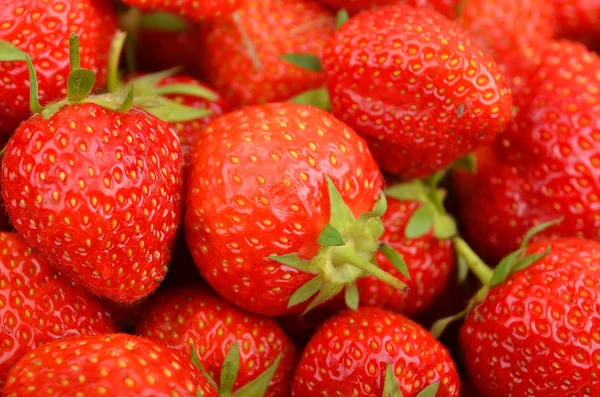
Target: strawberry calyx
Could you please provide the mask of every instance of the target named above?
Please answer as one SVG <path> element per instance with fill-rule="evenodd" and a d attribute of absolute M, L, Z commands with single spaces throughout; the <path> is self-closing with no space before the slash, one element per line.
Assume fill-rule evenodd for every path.
<path fill-rule="evenodd" d="M 333 298 L 345 289 L 345 300 L 348 307 L 357 310 L 359 303 L 359 295 L 355 282 L 360 277 L 373 276 L 399 290 L 408 291 L 408 286 L 376 265 L 376 252 L 381 252 L 405 277 L 410 278 L 406 264 L 400 254 L 387 244 L 378 241 L 385 231 L 381 217 L 387 209 L 386 197 L 383 193 L 370 212 L 363 214 L 356 220 L 330 178 L 326 176 L 330 205 L 330 221 L 323 228 L 317 240 L 321 247 L 315 257 L 309 260 L 301 259 L 297 253 L 270 256 L 269 259 L 304 272 L 316 275 L 298 289 L 291 297 L 287 307 L 291 307 L 305 302 L 314 297 L 305 309 L 304 313 Z"/>
<path fill-rule="evenodd" d="M 384 389 L 381 397 L 404 397 L 399 387 L 392 365 L 388 362 L 386 365 L 386 373 L 384 381 Z M 435 397 L 439 388 L 439 382 L 435 382 L 425 387 L 422 391 L 418 393 L 416 397 Z"/>
<path fill-rule="evenodd" d="M 551 246 L 547 246 L 545 251 L 531 254 L 526 253 L 527 247 L 533 237 L 542 231 L 547 229 L 562 222 L 563 218 L 560 218 L 539 224 L 527 231 L 519 248 L 503 258 L 494 269 L 491 269 L 468 245 L 462 238 L 457 236 L 453 238 L 453 244 L 458 257 L 463 259 L 470 270 L 475 274 L 482 284 L 482 286 L 469 301 L 466 308 L 462 311 L 454 315 L 439 320 L 432 326 L 431 333 L 437 338 L 439 338 L 447 326 L 452 322 L 463 318 L 468 314 L 481 302 L 485 299 L 490 289 L 501 284 L 512 274 L 528 267 L 539 260 L 550 254 Z"/>
<path fill-rule="evenodd" d="M 234 392 L 233 389 L 239 370 L 240 362 L 240 355 L 238 342 L 236 341 L 229 350 L 222 365 L 219 386 L 203 367 L 198 357 L 196 350 L 192 344 L 191 349 L 191 360 L 193 365 L 197 367 L 215 390 L 219 392 L 219 397 L 261 397 L 265 395 L 268 387 L 278 367 L 283 355 L 280 353 L 269 367 L 256 378 Z M 201 391 L 197 397 L 202 397 Z"/>

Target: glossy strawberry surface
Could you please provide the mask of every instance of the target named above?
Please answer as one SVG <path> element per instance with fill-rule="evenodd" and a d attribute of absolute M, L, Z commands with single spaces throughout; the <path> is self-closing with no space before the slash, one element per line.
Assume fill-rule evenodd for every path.
<path fill-rule="evenodd" d="M 234 385 L 234 392 L 259 376 L 273 364 L 278 355 L 282 353 L 282 358 L 266 392 L 263 397 L 288 397 L 292 377 L 296 362 L 295 349 L 292 343 L 273 319 L 241 311 L 203 287 L 174 288 L 158 295 L 149 305 L 145 315 L 137 325 L 136 333 L 178 351 L 182 354 L 189 354 L 190 344 L 194 346 L 203 367 L 213 379 L 220 380 L 223 363 L 233 343 L 237 342 L 240 350 L 239 372 Z"/>
<path fill-rule="evenodd" d="M 0 316 L 1 320 L 0 335 L 0 389 L 4 383 L 9 369 L 26 353 L 41 345 L 63 337 L 100 334 L 119 331 L 105 307 L 95 298 L 90 296 L 47 264 L 45 260 L 24 243 L 16 233 L 1 232 L 0 237 Z"/>
<path fill-rule="evenodd" d="M 374 156 L 383 170 L 407 179 L 429 175 L 471 151 L 492 141 L 511 118 L 511 99 L 505 78 L 491 57 L 484 54 L 480 46 L 462 28 L 428 8 L 417 8 L 400 4 L 363 13 L 344 24 L 327 46 L 323 58 L 323 66 L 334 115 L 351 126 L 368 141 Z"/>
<path fill-rule="evenodd" d="M 454 19 L 456 15 L 456 9 L 460 2 L 460 0 L 319 0 L 323 3 L 336 9 L 346 9 L 350 14 L 355 14 L 361 11 L 373 9 L 379 7 L 393 5 L 401 3 L 401 2 L 409 5 L 421 7 L 430 7 L 434 9 L 445 16 L 449 19 Z"/>
<path fill-rule="evenodd" d="M 542 232 L 541 236 L 557 235 L 600 239 L 600 200 L 599 172 L 600 168 L 600 132 L 596 125 L 600 119 L 600 77 L 597 72 L 600 65 L 600 58 L 587 50 L 583 45 L 565 41 L 556 41 L 539 50 L 541 63 L 523 83 L 529 90 L 519 104 L 518 115 L 495 145 L 477 152 L 478 166 L 477 173 L 456 172 L 454 180 L 457 193 L 463 230 L 468 241 L 477 252 L 494 262 L 514 250 L 527 230 L 537 223 L 564 217 L 563 222 Z"/>
<path fill-rule="evenodd" d="M 187 241 L 197 266 L 205 279 L 223 297 L 247 310 L 269 315 L 281 315 L 293 310 L 287 307 L 290 296 L 313 276 L 267 259 L 271 255 L 298 253 L 301 258 L 311 259 L 319 251 L 318 236 L 330 217 L 330 206 L 325 175 L 330 177 L 354 216 L 370 211 L 382 192 L 382 176 L 365 143 L 353 130 L 327 113 L 312 107 L 283 103 L 276 103 L 251 107 L 224 115 L 207 126 L 205 134 L 194 151 L 186 201 L 185 225 Z"/>
<path fill-rule="evenodd" d="M 491 397 L 510 396 L 592 396 L 600 394 L 600 336 L 600 295 L 597 290 L 600 283 L 600 244 L 589 240 L 569 239 L 539 240 L 529 246 L 528 253 L 543 253 L 550 243 L 551 251 L 549 255 L 537 261 L 530 266 L 509 276 L 506 281 L 490 290 L 487 296 L 469 315 L 461 330 L 461 342 L 466 364 L 474 384 L 483 395 Z"/>
<path fill-rule="evenodd" d="M 438 396 L 459 396 L 460 382 L 455 366 L 446 349 L 423 328 L 405 317 L 376 308 L 362 308 L 355 312 L 348 310 L 328 320 L 319 328 L 305 348 L 297 368 L 292 389 L 292 397 L 321 397 L 333 395 L 364 397 L 382 396 L 387 362 L 391 364 L 402 395 L 406 397 L 414 397 L 428 385 L 439 382 Z"/>
<path fill-rule="evenodd" d="M 9 216 L 14 226 L 30 245 L 44 254 L 54 266 L 91 292 L 119 302 L 130 303 L 150 294 L 165 276 L 180 220 L 182 180 L 182 152 L 177 138 L 168 124 L 136 108 L 124 113 L 108 110 L 92 103 L 64 107 L 47 121 L 39 114 L 21 125 L 9 142 L 2 163 L 2 193 Z"/>
<path fill-rule="evenodd" d="M 174 13 L 186 17 L 195 22 L 201 22 L 221 18 L 234 12 L 241 4 L 243 0 L 149 0 L 122 0 L 127 4 L 137 7 L 144 10 L 159 11 L 164 11 Z"/>
<path fill-rule="evenodd" d="M 308 89 L 322 86 L 324 78 L 323 74 L 295 66 L 280 58 L 285 54 L 300 53 L 321 56 L 324 47 L 335 30 L 335 17 L 313 0 L 246 0 L 234 16 L 222 19 L 212 24 L 203 31 L 200 39 L 206 59 L 204 63 L 205 74 L 208 82 L 224 95 L 231 104 L 236 107 L 286 100 Z"/>
<path fill-rule="evenodd" d="M 0 0 L 0 39 L 13 44 L 30 55 L 38 77 L 40 90 L 39 98 L 42 105 L 66 97 L 66 82 L 69 71 L 69 36 L 73 31 L 79 35 L 81 46 L 81 66 L 93 70 L 96 75 L 96 88 L 105 85 L 107 61 L 110 43 L 117 28 L 116 15 L 110 3 L 104 0 Z M 20 123 L 30 116 L 29 98 L 29 77 L 26 63 L 21 61 L 0 62 L 0 134 L 10 136 Z"/>
<path fill-rule="evenodd" d="M 147 339 L 124 334 L 106 334 L 101 335 L 59 340 L 37 349 L 23 357 L 10 371 L 6 385 L 3 391 L 3 396 L 48 396 L 53 397 L 76 396 L 97 397 L 109 395 L 117 397 L 140 396 L 218 397 L 217 393 L 202 375 L 199 369 L 195 368 L 189 360 L 165 347 L 159 345 Z"/>

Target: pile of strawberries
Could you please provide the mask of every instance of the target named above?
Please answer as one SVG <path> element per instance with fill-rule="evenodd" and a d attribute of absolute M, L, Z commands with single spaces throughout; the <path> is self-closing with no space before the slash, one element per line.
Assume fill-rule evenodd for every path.
<path fill-rule="evenodd" d="M 594 51 L 600 37 L 600 0 L 86 0 L 0 0 L 0 134 L 2 141 L 0 248 L 0 392 L 2 396 L 113 397 L 475 397 L 600 397 L 600 58 Z"/>

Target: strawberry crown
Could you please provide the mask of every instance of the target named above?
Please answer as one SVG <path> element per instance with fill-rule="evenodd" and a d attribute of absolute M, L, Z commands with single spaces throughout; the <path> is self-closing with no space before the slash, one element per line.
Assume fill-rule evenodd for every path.
<path fill-rule="evenodd" d="M 386 373 L 384 381 L 384 389 L 381 397 L 404 397 L 399 387 L 392 365 L 388 362 L 386 365 Z M 439 388 L 439 382 L 436 382 L 429 385 L 422 390 L 416 397 L 435 397 Z"/>

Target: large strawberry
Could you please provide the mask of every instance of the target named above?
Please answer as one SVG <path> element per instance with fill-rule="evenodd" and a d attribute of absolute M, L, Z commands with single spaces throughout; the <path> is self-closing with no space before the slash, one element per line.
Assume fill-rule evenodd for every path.
<path fill-rule="evenodd" d="M 236 10 L 244 0 L 179 0 L 175 1 L 171 0 L 124 0 L 125 3 L 143 10 L 164 11 L 175 13 L 190 19 L 191 21 L 200 22 L 221 18 L 230 14 Z"/>
<path fill-rule="evenodd" d="M 3 392 L 4 396 L 42 396 L 54 397 L 75 396 L 98 397 L 109 395 L 122 397 L 131 396 L 219 397 L 217 393 L 194 365 L 189 360 L 174 352 L 147 339 L 124 334 L 106 334 L 60 340 L 38 348 L 25 356 L 11 369 Z"/>
<path fill-rule="evenodd" d="M 600 8 L 600 1 L 596 0 L 551 0 L 549 1 L 554 7 L 557 18 L 557 32 L 562 36 L 581 38 L 590 37 L 598 38 L 600 35 L 600 14 L 598 11 Z"/>
<path fill-rule="evenodd" d="M 69 35 L 74 32 L 80 35 L 83 46 L 81 53 L 82 65 L 94 71 L 97 75 L 96 86 L 100 87 L 104 85 L 106 73 L 106 64 L 111 39 L 117 28 L 115 13 L 110 2 L 103 0 L 66 0 L 59 2 L 52 2 L 44 0 L 0 0 L 0 39 L 12 44 L 31 55 L 39 80 L 39 99 L 42 104 L 61 99 L 66 95 L 65 82 L 69 74 Z M 28 72 L 26 64 L 19 57 L 5 58 L 0 61 L 0 134 L 11 135 L 19 124 L 30 116 Z M 0 53 L 8 48 L 0 43 Z"/>
<path fill-rule="evenodd" d="M 450 19 L 454 19 L 456 15 L 456 10 L 462 0 L 319 0 L 323 3 L 336 9 L 346 9 L 349 13 L 354 14 L 364 10 L 369 10 L 378 7 L 387 6 L 401 3 L 405 3 L 414 6 L 424 7 L 423 6 L 431 7 L 445 16 Z"/>
<path fill-rule="evenodd" d="M 295 349 L 292 343 L 273 319 L 241 311 L 202 287 L 174 288 L 158 295 L 146 309 L 146 314 L 138 323 L 136 333 L 167 346 L 184 354 L 188 354 L 192 345 L 202 366 L 212 378 L 219 381 L 220 389 L 229 388 L 236 397 L 248 396 L 253 397 L 288 397 L 292 377 L 296 362 Z M 230 385 L 223 383 L 222 379 L 230 379 Z M 235 369 L 229 364 L 236 363 Z M 231 361 L 237 355 L 237 361 Z"/>
<path fill-rule="evenodd" d="M 72 35 L 71 72 L 68 81 L 68 98 L 43 108 L 38 104 L 36 78 L 30 59 L 26 57 L 31 73 L 32 107 L 36 115 L 21 124 L 7 145 L 2 164 L 2 193 L 11 222 L 30 245 L 43 253 L 54 266 L 93 293 L 121 302 L 133 302 L 151 293 L 165 276 L 180 219 L 182 187 L 182 151 L 178 140 L 168 124 L 132 105 L 132 90 L 124 99 L 114 96 L 87 97 L 94 81 L 93 72 L 79 67 L 77 37 Z"/>
<path fill-rule="evenodd" d="M 377 397 L 458 396 L 460 389 L 460 380 L 453 361 L 445 347 L 422 327 L 401 315 L 374 308 L 362 308 L 357 311 L 346 311 L 326 321 L 313 336 L 303 352 L 295 374 L 292 390 L 292 397 L 334 396 Z"/>
<path fill-rule="evenodd" d="M 528 95 L 520 100 L 517 117 L 508 127 L 500 140 L 477 153 L 478 165 L 476 174 L 457 171 L 454 179 L 465 237 L 472 247 L 486 259 L 495 262 L 516 248 L 524 232 L 535 224 L 564 216 L 564 222 L 545 231 L 542 235 L 575 236 L 598 240 L 600 236 L 598 212 L 600 208 L 600 133 L 595 126 L 600 120 L 598 109 L 600 102 L 600 81 L 596 75 L 600 65 L 600 58 L 581 45 L 565 41 L 556 41 L 548 44 L 541 50 L 540 63 L 525 80 L 524 85 L 528 87 Z"/>
<path fill-rule="evenodd" d="M 291 53 L 304 53 L 320 56 L 326 43 L 330 39 L 335 27 L 335 18 L 314 0 L 247 0 L 233 16 L 217 21 L 203 31 L 201 39 L 206 57 L 205 72 L 208 81 L 236 107 L 285 100 L 305 90 L 322 85 L 324 77 L 322 73 L 299 68 L 280 59 L 281 55 Z"/>
<path fill-rule="evenodd" d="M 185 224 L 187 241 L 197 266 L 204 277 L 221 296 L 250 311 L 270 315 L 279 315 L 302 308 L 297 305 L 317 294 L 309 309 L 333 297 L 345 289 L 346 301 L 355 308 L 359 302 L 355 284 L 356 279 L 371 274 L 398 288 L 404 288 L 403 284 L 375 265 L 375 252 L 380 249 L 405 272 L 403 260 L 390 246 L 377 241 L 384 231 L 380 217 L 385 211 L 385 197 L 382 193 L 383 178 L 365 143 L 353 130 L 324 111 L 311 107 L 286 103 L 275 103 L 246 108 L 220 117 L 208 125 L 193 154 L 193 162 L 187 188 Z"/>
<path fill-rule="evenodd" d="M 323 67 L 326 73 L 326 83 L 334 116 L 347 123 L 366 139 L 381 169 L 405 178 L 414 178 L 431 174 L 471 151 L 492 141 L 511 118 L 511 98 L 505 78 L 491 57 L 484 54 L 480 46 L 458 26 L 429 8 L 417 8 L 401 4 L 359 14 L 341 26 L 327 46 L 323 58 Z"/>
<path fill-rule="evenodd" d="M 0 330 L 0 390 L 5 380 L 8 371 L 16 361 L 29 351 L 45 343 L 68 336 L 89 335 L 116 332 L 117 328 L 110 315 L 97 299 L 89 296 L 72 282 L 53 269 L 36 253 L 21 240 L 16 233 L 2 233 L 0 235 L 0 316 L 2 323 Z"/>

